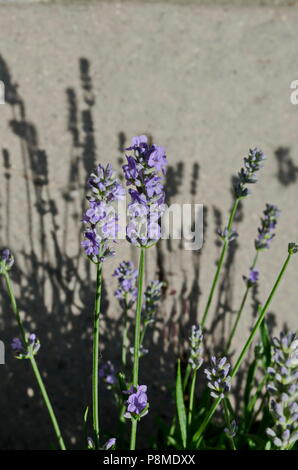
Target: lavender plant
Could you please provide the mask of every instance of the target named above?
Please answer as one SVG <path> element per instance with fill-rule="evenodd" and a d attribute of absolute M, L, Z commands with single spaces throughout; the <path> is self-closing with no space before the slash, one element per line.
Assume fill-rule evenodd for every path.
<path fill-rule="evenodd" d="M 99 328 L 102 284 L 102 265 L 105 260 L 114 255 L 114 251 L 110 245 L 110 241 L 115 241 L 118 231 L 118 218 L 113 203 L 123 199 L 125 195 L 125 191 L 115 174 L 110 164 L 105 167 L 99 164 L 89 177 L 88 184 L 92 194 L 87 196 L 88 206 L 83 218 L 83 222 L 86 227 L 85 234 L 85 238 L 81 243 L 89 259 L 97 266 L 96 287 L 93 327 L 93 370 L 92 374 L 93 428 L 96 448 L 99 448 L 99 436 L 100 432 L 99 415 L 99 398 L 98 387 L 99 365 Z"/>
<path fill-rule="evenodd" d="M 233 224 L 239 202 L 249 194 L 248 185 L 255 183 L 265 155 L 258 148 L 249 151 L 234 187 L 234 201 L 227 226 L 219 232 L 224 243 L 201 322 L 191 326 L 186 364 L 178 358 L 175 389 L 176 413 L 169 428 L 163 425 L 159 431 L 159 439 L 153 446 L 158 448 L 164 438 L 165 445 L 178 449 L 222 449 L 230 446 L 232 450 L 247 448 L 290 450 L 297 446 L 298 434 L 298 341 L 295 333 L 283 333 L 271 343 L 266 322 L 266 315 L 292 257 L 298 250 L 298 244 L 289 243 L 287 256 L 279 272 L 266 301 L 259 308 L 257 318 L 238 356 L 233 359 L 233 368 L 227 356 L 250 290 L 259 281 L 258 258 L 260 251 L 268 249 L 274 237 L 279 211 L 276 206 L 267 204 L 263 214 L 255 243 L 255 255 L 248 274 L 244 278 L 246 289 L 225 349 L 225 354 L 211 355 L 211 365 L 204 367 L 204 374 L 199 373 L 209 354 L 210 334 L 204 329 L 217 284 L 229 245 L 237 236 Z M 126 234 L 127 241 L 141 250 L 138 271 L 131 261 L 122 261 L 114 271 L 117 287 L 114 294 L 123 312 L 121 358 L 121 370 L 109 360 L 99 364 L 100 350 L 99 331 L 101 310 L 102 264 L 115 253 L 113 249 L 119 228 L 115 204 L 127 194 L 110 166 L 98 165 L 88 180 L 89 190 L 87 206 L 83 219 L 85 230 L 82 245 L 87 257 L 96 267 L 95 303 L 93 325 L 92 369 L 92 438 L 88 432 L 88 406 L 84 414 L 84 442 L 87 450 L 110 450 L 117 447 L 135 449 L 138 423 L 149 412 L 148 383 L 145 377 L 140 380 L 140 358 L 145 353 L 144 340 L 148 326 L 154 327 L 164 284 L 158 280 L 151 281 L 144 287 L 145 252 L 161 238 L 160 222 L 165 209 L 164 179 L 167 161 L 163 147 L 149 144 L 147 136 L 134 137 L 126 155 L 127 163 L 122 167 L 130 196 Z M 9 273 L 14 261 L 10 251 L 6 248 L 0 255 L 0 274 L 4 279 L 11 305 L 19 327 L 20 337 L 13 338 L 11 347 L 16 358 L 29 361 L 47 408 L 60 449 L 66 449 L 56 417 L 35 359 L 41 348 L 37 333 L 25 331 L 13 291 Z M 112 391 L 109 395 L 120 411 L 118 434 L 106 435 L 99 419 L 99 381 Z M 244 376 L 244 361 L 249 363 L 244 395 L 236 415 L 232 405 L 233 383 L 240 367 Z M 247 353 L 256 339 L 258 340 L 252 361 Z M 259 382 L 254 385 L 258 367 L 264 372 Z M 126 424 L 131 424 L 130 441 L 128 445 Z M 216 420 L 211 419 L 221 405 L 222 411 Z M 130 348 L 129 337 L 133 328 L 134 340 Z M 127 350 L 132 352 L 132 370 L 130 375 L 130 359 Z M 130 318 L 135 309 L 134 323 Z"/>
<path fill-rule="evenodd" d="M 139 377 L 139 358 L 141 327 L 141 318 L 145 256 L 145 250 L 157 243 L 161 235 L 161 231 L 159 223 L 161 215 L 165 209 L 164 204 L 165 196 L 163 184 L 163 178 L 165 174 L 167 163 L 165 152 L 163 147 L 148 144 L 148 140 L 146 136 L 142 135 L 132 139 L 131 146 L 125 150 L 132 153 L 126 156 L 128 162 L 123 167 L 123 169 L 131 200 L 128 206 L 128 211 L 130 218 L 126 231 L 128 241 L 141 249 L 140 254 L 138 277 L 138 289 L 135 327 L 134 348 L 133 371 L 133 387 L 137 390 Z M 132 426 L 131 433 L 130 449 L 135 450 L 136 441 L 137 425 L 138 421 L 134 415 L 131 415 Z"/>

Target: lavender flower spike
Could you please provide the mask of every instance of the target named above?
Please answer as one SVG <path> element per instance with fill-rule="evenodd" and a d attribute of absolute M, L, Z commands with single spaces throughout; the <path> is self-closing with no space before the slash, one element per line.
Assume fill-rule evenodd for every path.
<path fill-rule="evenodd" d="M 87 226 L 85 233 L 85 238 L 81 244 L 90 260 L 97 264 L 103 261 L 114 254 L 113 250 L 109 247 L 109 240 L 115 241 L 118 231 L 118 217 L 113 203 L 124 198 L 125 191 L 118 179 L 115 177 L 115 173 L 110 164 L 105 167 L 99 165 L 90 176 L 88 182 L 93 196 L 87 196 L 89 206 L 86 211 L 83 217 L 83 221 Z"/>
<path fill-rule="evenodd" d="M 16 359 L 28 359 L 32 356 L 36 355 L 40 348 L 40 343 L 38 339 L 34 333 L 32 333 L 28 336 L 27 343 L 29 345 L 25 346 L 23 343 L 19 338 L 13 338 L 11 345 L 12 349 L 15 354 Z"/>
<path fill-rule="evenodd" d="M 162 295 L 162 291 L 163 283 L 156 280 L 152 280 L 148 285 L 144 293 L 144 301 L 142 309 L 142 315 L 144 323 L 148 324 L 153 322 L 158 306 L 160 300 Z"/>
<path fill-rule="evenodd" d="M 258 236 L 256 240 L 255 239 L 255 244 L 256 250 L 262 250 L 260 249 L 270 248 L 271 242 L 275 235 L 273 231 L 276 227 L 278 218 L 280 214 L 280 210 L 274 205 L 270 204 L 266 204 L 266 207 L 263 213 L 264 214 L 261 220 L 261 226 L 258 230 Z"/>
<path fill-rule="evenodd" d="M 273 338 L 273 354 L 271 367 L 267 370 L 269 377 L 267 389 L 271 396 L 270 409 L 275 422 L 273 428 L 267 428 L 266 433 L 272 440 L 275 446 L 281 450 L 290 448 L 298 439 L 298 339 L 295 333 L 290 332 L 286 334 L 281 333 L 280 338 Z"/>
<path fill-rule="evenodd" d="M 190 344 L 190 355 L 189 362 L 192 368 L 192 369 L 197 370 L 200 368 L 203 362 L 203 337 L 202 328 L 199 326 L 193 325 L 191 329 Z"/>
<path fill-rule="evenodd" d="M 154 145 L 149 145 L 146 136 L 142 135 L 133 138 L 131 145 L 127 150 L 133 154 L 126 156 L 128 162 L 123 167 L 125 177 L 127 186 L 130 186 L 129 192 L 131 197 L 131 201 L 128 207 L 128 212 L 130 219 L 126 231 L 128 241 L 140 247 L 148 247 L 157 242 L 161 235 L 159 221 L 165 209 L 165 196 L 163 184 L 163 178 L 166 172 L 167 160 L 164 149 L 165 148 Z"/>
<path fill-rule="evenodd" d="M 14 258 L 9 249 L 6 248 L 0 252 L 0 274 L 3 274 L 5 270 L 6 271 L 10 270 L 14 263 Z"/>
<path fill-rule="evenodd" d="M 207 377 L 208 382 L 208 386 L 211 390 L 210 394 L 215 398 L 219 398 L 219 397 L 223 398 L 230 390 L 230 386 L 231 378 L 228 374 L 230 369 L 230 365 L 227 361 L 226 357 L 221 358 L 217 360 L 214 355 L 211 359 L 212 363 L 210 369 L 205 369 L 204 371 Z"/>
<path fill-rule="evenodd" d="M 236 198 L 240 199 L 246 197 L 249 193 L 249 189 L 245 186 L 248 184 L 252 184 L 257 182 L 256 174 L 261 169 L 262 163 L 266 158 L 263 152 L 259 148 L 255 148 L 249 150 L 248 156 L 244 158 L 244 166 L 240 171 L 238 175 L 238 180 L 234 187 L 234 193 Z"/>
<path fill-rule="evenodd" d="M 136 300 L 137 296 L 137 279 L 138 271 L 134 267 L 133 263 L 129 261 L 123 261 L 113 273 L 113 277 L 116 277 L 118 281 L 118 287 L 114 293 L 120 304 L 122 308 L 126 309 L 130 309 L 134 304 Z"/>

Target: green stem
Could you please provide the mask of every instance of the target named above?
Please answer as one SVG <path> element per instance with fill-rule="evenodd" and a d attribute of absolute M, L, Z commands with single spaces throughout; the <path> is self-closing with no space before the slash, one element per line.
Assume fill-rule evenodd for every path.
<path fill-rule="evenodd" d="M 59 446 L 61 450 L 66 450 L 66 449 L 56 417 L 51 403 L 48 395 L 42 378 L 37 364 L 32 353 L 29 357 L 30 362 L 37 382 L 42 396 L 50 417 Z M 11 305 L 17 321 L 24 346 L 27 348 L 29 347 L 22 321 L 20 317 L 20 313 L 17 305 L 11 282 L 8 272 L 4 272 L 4 276 L 8 293 L 9 295 Z"/>
<path fill-rule="evenodd" d="M 100 310 L 101 300 L 102 278 L 102 263 L 98 263 L 97 266 L 96 292 L 95 297 L 94 319 L 93 322 L 93 361 L 92 384 L 92 391 L 93 413 L 93 429 L 95 438 L 96 448 L 99 449 L 99 392 L 98 388 L 99 366 L 99 332 Z"/>
<path fill-rule="evenodd" d="M 284 274 L 291 257 L 291 253 L 289 253 L 282 267 L 275 283 L 264 306 L 261 311 L 253 329 L 242 350 L 234 367 L 231 372 L 231 379 L 235 376 L 238 371 L 247 352 L 263 320 L 271 302 L 277 288 Z M 214 402 L 212 406 L 195 435 L 194 434 L 193 440 L 197 446 L 201 443 L 202 435 L 222 399 L 223 398 L 219 397 Z"/>
<path fill-rule="evenodd" d="M 224 412 L 225 418 L 227 425 L 227 426 L 230 431 L 231 426 L 230 415 L 227 404 L 225 397 L 223 400 Z M 236 450 L 236 448 L 233 437 L 231 436 L 229 436 L 229 439 L 231 443 L 232 450 Z"/>
<path fill-rule="evenodd" d="M 125 370 L 127 362 L 127 358 L 128 340 L 128 321 L 127 308 L 125 304 L 124 313 L 124 327 L 122 343 L 122 366 L 124 370 Z"/>
<path fill-rule="evenodd" d="M 135 327 L 134 347 L 133 372 L 133 387 L 138 387 L 139 363 L 140 333 L 141 323 L 141 315 L 143 295 L 144 265 L 145 267 L 145 248 L 142 247 L 140 253 L 139 267 L 138 276 L 138 291 L 136 312 Z M 130 450 L 135 450 L 136 442 L 137 424 L 137 420 L 133 418 L 132 420 L 131 437 L 130 446 Z"/>
<path fill-rule="evenodd" d="M 229 339 L 228 339 L 226 348 L 225 353 L 226 354 L 228 353 L 233 339 L 239 323 L 241 315 L 245 305 L 247 298 L 249 292 L 251 287 L 250 285 L 247 285 L 243 298 L 238 311 L 237 314 L 236 319 L 230 334 Z M 254 260 L 251 269 L 255 268 L 258 257 L 258 250 L 255 255 Z"/>
<path fill-rule="evenodd" d="M 234 202 L 230 215 L 227 228 L 228 234 L 224 241 L 214 277 L 211 288 L 206 305 L 201 323 L 202 327 L 205 325 L 210 306 L 213 298 L 214 293 L 224 261 L 228 246 L 228 238 L 231 232 L 232 225 L 240 199 L 238 197 Z"/>
<path fill-rule="evenodd" d="M 189 403 L 188 424 L 190 428 L 192 421 L 193 409 L 194 401 L 194 397 L 196 382 L 197 372 L 196 368 L 193 372 L 193 375 L 191 385 Z"/>

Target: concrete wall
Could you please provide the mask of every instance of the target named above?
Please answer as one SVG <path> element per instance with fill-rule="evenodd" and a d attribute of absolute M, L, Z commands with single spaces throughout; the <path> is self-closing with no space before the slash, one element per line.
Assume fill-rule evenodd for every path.
<path fill-rule="evenodd" d="M 140 381 L 152 384 L 150 390 L 152 414 L 141 423 L 144 434 L 152 427 L 154 414 L 168 415 L 172 408 L 162 406 L 170 397 L 175 355 L 182 350 L 189 326 L 202 314 L 219 251 L 216 229 L 225 225 L 231 202 L 231 178 L 239 170 L 249 146 L 260 146 L 268 156 L 259 181 L 243 204 L 236 225 L 240 236 L 235 249 L 230 251 L 221 286 L 210 313 L 210 347 L 220 349 L 223 336 L 227 334 L 243 292 L 242 274 L 247 274 L 254 252 L 253 242 L 265 202 L 275 203 L 283 210 L 271 251 L 262 254 L 260 261 L 261 281 L 257 297 L 261 302 L 267 297 L 287 251 L 287 243 L 298 239 L 297 186 L 298 170 L 297 141 L 298 107 L 290 103 L 290 83 L 297 78 L 298 10 L 294 7 L 250 7 L 183 5 L 173 2 L 132 3 L 128 1 L 38 5 L 0 5 L 0 78 L 6 86 L 6 105 L 0 105 L 1 166 L 0 179 L 0 244 L 14 250 L 16 262 L 12 275 L 21 310 L 25 316 L 28 329 L 38 332 L 42 345 L 38 358 L 69 445 L 81 446 L 83 409 L 89 400 L 91 325 L 95 272 L 80 251 L 82 209 L 87 175 L 96 162 L 111 162 L 119 168 L 123 155 L 122 150 L 133 135 L 145 132 L 166 148 L 170 166 L 167 181 L 170 202 L 199 202 L 205 205 L 205 241 L 201 252 L 184 252 L 177 241 L 163 241 L 147 255 L 147 279 L 158 276 L 167 282 L 167 296 L 161 307 L 155 333 L 148 338 L 151 355 L 144 358 Z M 2 287 L 1 290 L 0 338 L 7 346 L 5 366 L 1 366 L 1 409 L 0 448 L 45 448 L 53 438 L 28 365 L 14 359 L 9 350 L 9 342 L 18 332 Z M 119 361 L 120 311 L 113 297 L 114 281 L 109 275 L 122 258 L 137 260 L 137 253 L 124 243 L 120 243 L 116 258 L 105 265 L 105 290 L 103 312 L 104 358 Z M 297 327 L 296 291 L 298 258 L 293 259 L 280 288 L 271 305 L 271 325 Z M 235 347 L 239 349 L 253 321 L 255 299 L 248 302 Z M 103 417 L 106 428 L 113 431 L 114 414 L 110 412 Z M 109 404 L 109 395 L 105 393 L 103 402 Z M 160 407 L 155 399 L 158 388 Z"/>

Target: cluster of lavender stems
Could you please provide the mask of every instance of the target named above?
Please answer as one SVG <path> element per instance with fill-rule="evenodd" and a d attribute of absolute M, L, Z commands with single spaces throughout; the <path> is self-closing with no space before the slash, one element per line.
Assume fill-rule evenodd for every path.
<path fill-rule="evenodd" d="M 13 289 L 10 277 L 9 272 L 13 265 L 14 261 L 14 258 L 9 249 L 5 249 L 0 254 L 0 274 L 4 278 L 11 306 L 17 322 L 21 338 L 14 338 L 12 342 L 12 348 L 14 352 L 19 359 L 25 359 L 29 360 L 31 366 L 38 386 L 42 396 L 49 415 L 58 444 L 61 450 L 66 450 L 65 444 L 63 439 L 57 419 L 38 366 L 35 356 L 40 348 L 40 344 L 39 341 L 34 333 L 26 334 L 20 314 Z"/>
<path fill-rule="evenodd" d="M 264 319 L 273 298 L 285 273 L 292 256 L 298 252 L 298 246 L 295 242 L 288 243 L 288 253 L 275 282 L 269 295 L 264 305 L 260 310 L 259 315 L 252 329 L 250 334 L 243 347 L 230 374 L 232 381 L 242 364 L 251 345 Z M 223 398 L 222 396 L 218 396 L 209 410 L 199 428 L 193 437 L 193 445 L 198 448 L 202 440 L 203 434 L 215 412 L 220 404 Z"/>
<path fill-rule="evenodd" d="M 270 248 L 271 243 L 275 235 L 274 230 L 275 230 L 280 212 L 276 205 L 266 204 L 266 207 L 261 218 L 261 224 L 258 230 L 258 236 L 255 241 L 255 254 L 250 268 L 248 277 L 243 276 L 246 286 L 246 288 L 236 315 L 236 318 L 227 341 L 225 351 L 226 355 L 229 351 L 234 337 L 243 311 L 251 288 L 256 285 L 259 279 L 259 272 L 256 268 L 260 251 Z"/>
<path fill-rule="evenodd" d="M 237 181 L 234 185 L 234 202 L 230 214 L 227 226 L 220 234 L 220 235 L 223 240 L 223 244 L 216 270 L 211 286 L 205 309 L 203 315 L 201 323 L 202 327 L 205 326 L 209 311 L 215 291 L 220 275 L 227 251 L 229 243 L 236 238 L 237 234 L 232 227 L 239 203 L 239 202 L 249 194 L 249 190 L 246 185 L 257 183 L 257 174 L 262 166 L 262 162 L 267 158 L 259 148 L 249 149 L 248 156 L 244 158 L 244 165 L 239 172 Z"/>

